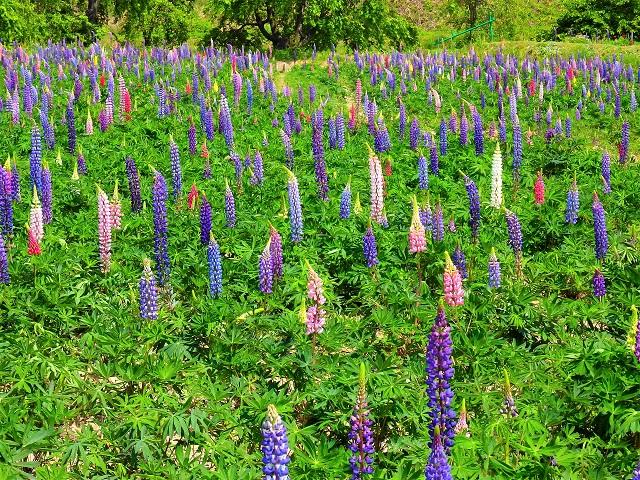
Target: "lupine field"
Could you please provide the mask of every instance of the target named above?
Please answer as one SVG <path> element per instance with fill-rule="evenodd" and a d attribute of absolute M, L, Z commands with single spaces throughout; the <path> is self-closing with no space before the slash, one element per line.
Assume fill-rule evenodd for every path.
<path fill-rule="evenodd" d="M 500 52 L 317 52 L 284 69 L 268 53 L 231 48 L 169 49 L 51 43 L 39 49 L 0 44 L 0 76 L 6 89 L 0 97 L 0 406 L 0 478 L 185 479 L 640 479 L 640 334 L 636 307 L 640 300 L 640 193 L 638 88 L 640 68 L 621 57 L 516 57 Z"/>

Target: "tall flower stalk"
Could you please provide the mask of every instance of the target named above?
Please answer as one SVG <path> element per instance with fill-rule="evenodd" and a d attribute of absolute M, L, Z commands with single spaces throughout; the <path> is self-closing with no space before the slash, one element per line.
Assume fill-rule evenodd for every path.
<path fill-rule="evenodd" d="M 140 318 L 145 319 L 154 320 L 158 318 L 158 293 L 156 284 L 156 280 L 151 270 L 151 261 L 146 257 L 143 262 L 143 272 L 139 282 L 139 306 Z"/>
<path fill-rule="evenodd" d="M 372 427 L 373 423 L 370 417 L 366 393 L 366 369 L 364 364 L 361 363 L 359 373 L 359 388 L 355 406 L 350 421 L 350 431 L 348 436 L 349 442 L 349 449 L 352 453 L 350 459 L 350 465 L 352 473 L 351 480 L 362 480 L 368 475 L 373 474 L 373 455 L 375 451 L 373 438 Z"/>
<path fill-rule="evenodd" d="M 170 274 L 170 262 L 168 252 L 168 231 L 167 208 L 166 204 L 168 197 L 168 191 L 165 179 L 160 172 L 154 171 L 154 181 L 152 189 L 153 216 L 154 224 L 154 253 L 156 265 L 156 273 L 159 286 L 168 286 Z"/>
<path fill-rule="evenodd" d="M 107 273 L 110 269 L 111 251 L 111 231 L 112 227 L 110 203 L 106 193 L 99 187 L 97 187 L 98 215 L 99 250 L 101 263 L 101 269 L 103 273 Z"/>
<path fill-rule="evenodd" d="M 263 465 L 263 480 L 290 480 L 288 464 L 290 463 L 287 430 L 274 405 L 268 405 L 266 418 L 262 425 L 261 431 L 262 435 L 261 450 L 263 455 L 262 459 Z"/>
<path fill-rule="evenodd" d="M 288 191 L 289 213 L 291 232 L 291 241 L 295 243 L 301 242 L 303 237 L 303 224 L 302 209 L 297 178 L 295 176 L 291 171 L 287 169 L 288 175 L 288 183 L 287 187 Z"/>

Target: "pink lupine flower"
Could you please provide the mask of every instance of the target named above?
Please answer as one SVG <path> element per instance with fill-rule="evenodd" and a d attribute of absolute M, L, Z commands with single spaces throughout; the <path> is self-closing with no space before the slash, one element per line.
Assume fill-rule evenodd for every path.
<path fill-rule="evenodd" d="M 87 112 L 87 118 L 85 128 L 85 133 L 88 135 L 93 135 L 94 131 L 93 121 L 89 109 Z"/>
<path fill-rule="evenodd" d="M 104 191 L 98 187 L 98 223 L 99 249 L 101 264 L 101 269 L 103 273 L 107 273 L 110 269 L 111 247 L 111 230 L 112 226 L 111 213 L 111 209 L 108 197 Z"/>
<path fill-rule="evenodd" d="M 308 281 L 307 285 L 308 291 L 308 297 L 313 304 L 306 309 L 306 333 L 309 335 L 323 332 L 326 318 L 326 312 L 322 306 L 326 303 L 323 290 L 323 283 L 321 279 L 311 266 L 307 262 L 308 274 Z"/>
<path fill-rule="evenodd" d="M 190 191 L 187 197 L 187 203 L 189 210 L 193 210 L 195 208 L 199 195 L 196 184 L 194 182 L 191 187 Z"/>
<path fill-rule="evenodd" d="M 42 251 L 39 243 L 32 229 L 28 225 L 26 226 L 28 237 L 28 242 L 27 253 L 31 256 L 36 255 L 40 255 Z"/>
<path fill-rule="evenodd" d="M 445 253 L 445 267 L 443 276 L 444 294 L 445 302 L 450 306 L 459 306 L 464 304 L 464 291 L 462 285 L 462 279 L 460 273 L 453 263 L 447 251 Z"/>
<path fill-rule="evenodd" d="M 39 200 L 36 188 L 34 184 L 32 204 L 30 212 L 29 227 L 33 234 L 35 239 L 39 243 L 43 240 L 44 236 L 43 217 L 43 212 L 41 204 Z"/>
<path fill-rule="evenodd" d="M 413 214 L 408 236 L 409 240 L 409 253 L 418 253 L 426 250 L 426 244 L 425 229 L 420 219 L 420 212 L 418 206 L 416 197 L 414 196 L 412 200 L 413 206 Z"/>
<path fill-rule="evenodd" d="M 369 166 L 371 189 L 371 218 L 379 224 L 383 224 L 384 220 L 383 209 L 384 211 L 384 190 L 382 168 L 379 159 L 370 148 L 369 155 Z"/>
<path fill-rule="evenodd" d="M 535 204 L 540 205 L 544 203 L 544 199 L 545 187 L 541 169 L 538 173 L 534 186 L 534 190 Z"/>
<path fill-rule="evenodd" d="M 118 180 L 116 180 L 113 195 L 110 204 L 111 227 L 115 230 L 120 230 L 122 221 L 122 207 L 119 195 L 118 186 Z"/>

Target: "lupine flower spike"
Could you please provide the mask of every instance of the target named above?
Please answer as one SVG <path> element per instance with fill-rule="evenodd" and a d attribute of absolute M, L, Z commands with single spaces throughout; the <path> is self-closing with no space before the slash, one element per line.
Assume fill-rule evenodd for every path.
<path fill-rule="evenodd" d="M 409 251 L 411 254 L 426 251 L 426 242 L 425 229 L 420 218 L 420 212 L 415 194 L 412 199 L 413 210 L 412 219 L 409 231 L 408 239 L 409 243 Z"/>
<path fill-rule="evenodd" d="M 457 435 L 461 434 L 467 436 L 465 437 L 470 437 L 471 435 L 468 424 L 468 413 L 466 407 L 466 402 L 463 398 L 457 423 L 454 429 L 455 434 Z"/>
<path fill-rule="evenodd" d="M 111 249 L 111 231 L 112 227 L 111 210 L 109 200 L 105 192 L 99 187 L 97 187 L 98 216 L 99 249 L 101 264 L 101 269 L 103 273 L 107 273 L 110 269 Z"/>
<path fill-rule="evenodd" d="M 341 195 L 340 200 L 340 204 L 339 215 L 341 219 L 346 219 L 350 217 L 351 211 L 351 177 L 350 177 Z"/>
<path fill-rule="evenodd" d="M 261 429 L 262 435 L 261 450 L 263 455 L 262 459 L 263 465 L 262 469 L 265 480 L 290 480 L 288 465 L 290 461 L 288 440 L 286 428 L 274 405 L 269 405 L 267 411 L 267 415 Z"/>
<path fill-rule="evenodd" d="M 432 439 L 436 430 L 440 432 L 446 453 L 453 446 L 455 433 L 456 415 L 451 406 L 454 394 L 451 388 L 451 384 L 454 374 L 450 328 L 446 318 L 443 301 L 440 300 L 435 320 L 430 333 L 429 340 L 426 350 L 426 381 L 431 420 L 429 430 Z"/>
<path fill-rule="evenodd" d="M 0 232 L 0 284 L 10 284 L 10 277 L 8 267 L 8 260 L 7 251 L 5 243 L 3 234 Z"/>
<path fill-rule="evenodd" d="M 497 141 L 495 150 L 492 159 L 492 172 L 491 195 L 491 201 L 490 206 L 497 209 L 501 208 L 502 202 L 502 157 L 499 143 Z"/>
<path fill-rule="evenodd" d="M 593 197 L 592 211 L 594 224 L 595 251 L 595 255 L 598 260 L 603 261 L 607 253 L 608 247 L 608 238 L 606 225 L 605 212 L 596 192 L 594 192 Z"/>
<path fill-rule="evenodd" d="M 603 274 L 600 270 L 596 268 L 593 277 L 592 281 L 593 285 L 593 292 L 594 296 L 599 300 L 603 299 L 606 294 L 606 285 L 605 278 Z"/>
<path fill-rule="evenodd" d="M 453 480 L 453 476 L 451 474 L 451 468 L 448 462 L 447 454 L 445 450 L 439 428 L 436 428 L 431 441 L 432 447 L 425 470 L 425 480 Z"/>
<path fill-rule="evenodd" d="M 565 215 L 565 222 L 571 224 L 575 225 L 578 220 L 579 202 L 579 193 L 577 184 L 576 176 L 574 172 L 574 178 L 571 187 L 567 193 L 567 197 Z"/>
<path fill-rule="evenodd" d="M 372 268 L 379 263 L 377 256 L 377 248 L 376 241 L 371 224 L 371 222 L 369 219 L 369 225 L 363 238 L 363 251 L 365 259 L 366 264 L 368 268 Z"/>
<path fill-rule="evenodd" d="M 282 240 L 281 236 L 277 230 L 274 226 L 270 224 L 270 252 L 272 267 L 272 272 L 274 280 L 282 278 L 283 274 L 283 261 L 282 244 Z"/>
<path fill-rule="evenodd" d="M 443 275 L 444 298 L 446 303 L 450 306 L 459 306 L 464 304 L 464 291 L 462 285 L 462 278 L 460 273 L 452 261 L 447 251 L 445 253 L 445 267 Z"/>
<path fill-rule="evenodd" d="M 31 206 L 29 223 L 29 227 L 31 231 L 38 243 L 42 241 L 44 237 L 43 220 L 43 214 L 42 207 L 39 200 L 36 187 L 34 184 L 33 191 L 33 197 Z"/>
<path fill-rule="evenodd" d="M 116 179 L 113 193 L 112 198 L 110 204 L 110 208 L 112 228 L 115 230 L 120 230 L 122 222 L 122 207 L 119 195 L 118 184 L 118 180 Z"/>
<path fill-rule="evenodd" d="M 308 291 L 308 297 L 311 301 L 311 305 L 306 310 L 306 333 L 309 335 L 315 335 L 323 332 L 326 318 L 326 312 L 323 307 L 326 302 L 324 295 L 323 283 L 321 279 L 307 261 L 308 279 L 307 287 Z"/>
<path fill-rule="evenodd" d="M 477 186 L 470 178 L 460 171 L 463 176 L 468 197 L 469 203 L 469 209 L 470 217 L 469 222 L 472 233 L 472 238 L 475 243 L 478 239 L 480 222 L 480 200 Z"/>
<path fill-rule="evenodd" d="M 488 282 L 489 288 L 494 289 L 499 288 L 501 284 L 501 267 L 495 252 L 495 248 L 492 247 L 490 257 L 489 255 L 488 270 Z"/>
<path fill-rule="evenodd" d="M 222 293 L 222 261 L 220 248 L 213 235 L 211 234 L 207 251 L 207 255 L 209 270 L 209 292 L 212 297 L 219 297 Z"/>
<path fill-rule="evenodd" d="M 32 256 L 36 256 L 41 254 L 41 247 L 39 242 L 35 234 L 27 223 L 26 227 L 28 238 L 28 244 L 27 251 L 28 255 Z"/>
<path fill-rule="evenodd" d="M 370 413 L 368 406 L 366 395 L 366 369 L 364 364 L 361 363 L 359 373 L 359 388 L 356 403 L 350 421 L 351 429 L 348 436 L 349 442 L 349 448 L 352 453 L 350 460 L 350 465 L 352 473 L 351 480 L 361 480 L 373 473 L 373 464 L 374 444 L 372 430 L 371 428 L 373 423 L 369 417 Z"/>
<path fill-rule="evenodd" d="M 140 318 L 144 319 L 153 320 L 158 319 L 158 293 L 156 285 L 156 280 L 151 270 L 151 261 L 146 257 L 143 262 L 143 272 L 139 282 L 139 304 Z"/>
<path fill-rule="evenodd" d="M 505 214 L 508 233 L 508 242 L 515 256 L 515 265 L 516 275 L 518 278 L 522 278 L 522 237 L 521 226 L 518 217 L 512 212 L 508 210 L 505 210 Z"/>
<path fill-rule="evenodd" d="M 187 201 L 188 209 L 192 211 L 195 207 L 197 203 L 199 197 L 199 193 L 196 185 L 194 181 L 191 187 L 189 193 L 187 197 Z"/>
<path fill-rule="evenodd" d="M 537 175 L 537 177 L 534 186 L 534 199 L 536 205 L 543 205 L 545 198 L 545 187 L 543 177 L 541 169 Z"/>
<path fill-rule="evenodd" d="M 259 258 L 259 286 L 262 293 L 268 294 L 272 293 L 273 279 L 271 252 L 271 240 L 269 239 Z"/>
<path fill-rule="evenodd" d="M 508 373 L 505 369 L 504 371 L 505 379 L 505 386 L 503 406 L 500 411 L 503 415 L 513 417 L 517 417 L 518 413 L 513 396 L 511 385 Z"/>
<path fill-rule="evenodd" d="M 297 178 L 295 176 L 290 170 L 285 167 L 285 168 L 288 173 L 288 188 L 289 214 L 291 230 L 291 241 L 295 243 L 302 241 L 303 235 L 303 223 L 302 210 Z"/>

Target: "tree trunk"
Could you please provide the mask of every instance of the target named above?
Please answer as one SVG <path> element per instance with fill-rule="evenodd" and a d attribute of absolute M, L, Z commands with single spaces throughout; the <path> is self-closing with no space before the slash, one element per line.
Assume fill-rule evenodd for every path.
<path fill-rule="evenodd" d="M 99 0 L 88 0 L 88 4 L 86 14 L 88 19 L 91 23 L 96 24 L 98 23 L 98 4 Z"/>

